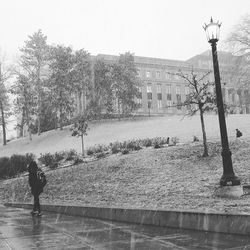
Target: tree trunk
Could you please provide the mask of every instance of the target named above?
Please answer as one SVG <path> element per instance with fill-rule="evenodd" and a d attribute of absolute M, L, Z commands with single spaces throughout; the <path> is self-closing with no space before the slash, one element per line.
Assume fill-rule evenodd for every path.
<path fill-rule="evenodd" d="M 83 136 L 81 136 L 82 148 L 82 156 L 85 156 L 84 151 L 84 145 Z"/>
<path fill-rule="evenodd" d="M 28 127 L 29 138 L 30 142 L 32 140 L 31 125 L 31 118 L 29 117 L 29 113 L 27 107 L 26 110 L 26 117 L 27 121 L 26 119 Z"/>
<path fill-rule="evenodd" d="M 29 138 L 30 142 L 32 139 L 32 135 L 30 126 L 30 122 L 29 121 L 28 126 Z"/>
<path fill-rule="evenodd" d="M 2 121 L 3 138 L 3 145 L 6 145 L 7 144 L 6 135 L 6 126 L 5 122 L 4 113 L 2 101 L 0 101 L 0 106 Z"/>
<path fill-rule="evenodd" d="M 41 68 L 40 64 L 41 65 L 40 61 L 38 61 L 37 77 L 37 81 L 38 93 L 38 118 L 37 116 L 38 122 L 38 135 L 42 134 L 41 133 L 41 89 L 40 82 L 41 84 L 40 77 L 40 66 Z"/>
<path fill-rule="evenodd" d="M 59 122 L 60 130 L 63 130 L 63 122 L 62 115 L 62 111 L 60 108 Z"/>
<path fill-rule="evenodd" d="M 121 120 L 120 116 L 121 112 L 120 107 L 120 101 L 118 97 L 118 120 L 120 121 Z"/>
<path fill-rule="evenodd" d="M 24 136 L 23 131 L 24 126 L 25 114 L 25 109 L 23 106 L 22 111 L 22 115 L 21 122 L 20 126 L 19 137 L 23 137 Z"/>
<path fill-rule="evenodd" d="M 54 117 L 54 130 L 57 130 L 57 125 L 58 127 L 57 120 L 57 112 L 55 112 Z"/>
<path fill-rule="evenodd" d="M 205 128 L 204 119 L 202 108 L 199 108 L 200 112 L 200 117 L 202 130 L 203 136 L 203 144 L 204 148 L 203 157 L 204 157 L 208 156 L 208 152 L 207 141 Z"/>

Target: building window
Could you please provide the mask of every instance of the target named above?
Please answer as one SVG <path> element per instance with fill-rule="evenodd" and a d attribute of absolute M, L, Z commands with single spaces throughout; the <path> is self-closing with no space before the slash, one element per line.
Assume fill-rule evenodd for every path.
<path fill-rule="evenodd" d="M 152 100 L 152 86 L 151 85 L 147 85 L 147 96 L 148 100 Z"/>
<path fill-rule="evenodd" d="M 161 108 L 162 106 L 162 87 L 159 83 L 157 86 L 157 96 L 158 104 L 158 108 Z"/>
<path fill-rule="evenodd" d="M 177 80 L 181 79 L 180 78 L 179 75 L 174 75 L 174 79 Z"/>
<path fill-rule="evenodd" d="M 176 93 L 177 107 L 178 110 L 181 110 L 181 91 L 180 86 L 176 86 Z"/>
<path fill-rule="evenodd" d="M 158 108 L 162 108 L 162 100 L 159 100 L 158 98 L 157 103 Z"/>
<path fill-rule="evenodd" d="M 168 100 L 167 103 L 167 107 L 171 107 L 172 106 L 172 102 Z"/>
<path fill-rule="evenodd" d="M 152 92 L 152 85 L 150 84 L 151 85 L 147 85 L 147 93 L 150 92 Z"/>
<path fill-rule="evenodd" d="M 167 72 L 165 74 L 165 78 L 169 80 L 171 79 L 171 75 Z"/>
<path fill-rule="evenodd" d="M 138 93 L 137 102 L 139 106 L 140 109 L 142 106 L 142 88 L 140 87 L 138 87 Z"/>
<path fill-rule="evenodd" d="M 146 71 L 146 78 L 150 78 L 151 76 L 150 71 Z"/>
<path fill-rule="evenodd" d="M 162 93 L 162 88 L 161 84 L 157 84 L 157 93 Z"/>
<path fill-rule="evenodd" d="M 156 71 L 156 78 L 160 78 L 161 74 L 160 71 Z"/>
<path fill-rule="evenodd" d="M 176 88 L 176 94 L 180 95 L 181 93 L 181 89 L 179 85 L 177 85 Z"/>
<path fill-rule="evenodd" d="M 168 100 L 172 101 L 170 100 L 172 100 L 171 93 L 171 85 L 166 85 L 167 101 Z"/>

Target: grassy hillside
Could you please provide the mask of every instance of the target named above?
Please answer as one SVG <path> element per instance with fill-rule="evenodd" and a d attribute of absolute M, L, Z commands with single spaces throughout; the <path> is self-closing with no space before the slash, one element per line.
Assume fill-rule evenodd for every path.
<path fill-rule="evenodd" d="M 134 120 L 116 121 L 109 121 L 90 124 L 90 129 L 88 132 L 88 136 L 85 137 L 85 148 L 98 144 L 108 144 L 117 140 L 120 141 L 128 140 L 134 138 L 151 138 L 159 136 L 162 137 L 173 137 L 177 136 L 180 140 L 180 142 L 185 142 L 192 141 L 192 137 L 195 135 L 202 139 L 200 120 L 199 116 L 195 116 L 191 118 L 187 118 L 183 119 L 183 116 L 166 116 L 164 117 L 152 117 L 138 118 Z M 72 137 L 69 128 L 64 128 L 64 130 L 51 131 L 41 134 L 40 136 L 34 135 L 31 142 L 28 138 L 24 138 L 12 141 L 5 146 L 0 145 L 0 157 L 5 156 L 9 156 L 14 153 L 23 154 L 32 152 L 38 156 L 41 153 L 49 152 L 53 153 L 59 151 L 71 149 L 75 149 L 79 152 L 81 152 L 81 143 L 79 138 Z M 232 140 L 235 136 L 235 129 L 238 128 L 242 131 L 245 138 L 250 136 L 250 115 L 229 115 L 227 119 L 228 135 Z M 210 141 L 215 140 L 219 140 L 220 137 L 218 119 L 217 115 L 209 115 L 205 117 L 207 137 Z"/>
<path fill-rule="evenodd" d="M 46 172 L 48 183 L 41 197 L 41 203 L 61 203 L 70 204 L 111 206 L 128 207 L 138 207 L 176 209 L 193 209 L 205 211 L 212 210 L 220 211 L 243 212 L 250 213 L 249 203 L 250 201 L 250 196 L 244 196 L 239 199 L 226 199 L 214 198 L 213 194 L 219 183 L 219 180 L 222 174 L 222 164 L 220 143 L 209 143 L 209 148 L 210 156 L 205 158 L 201 157 L 202 153 L 202 143 L 194 143 L 158 149 L 149 148 L 145 149 L 125 155 L 118 154 L 109 156 L 103 159 L 67 168 Z M 249 142 L 244 139 L 233 139 L 230 144 L 233 155 L 233 161 L 235 173 L 239 176 L 243 184 L 250 183 L 250 178 L 249 166 L 250 156 L 249 152 L 250 148 Z M 21 178 L 10 180 L 0 182 L 0 198 L 2 202 L 7 201 L 12 201 L 31 202 L 31 195 L 29 190 L 27 176 Z"/>

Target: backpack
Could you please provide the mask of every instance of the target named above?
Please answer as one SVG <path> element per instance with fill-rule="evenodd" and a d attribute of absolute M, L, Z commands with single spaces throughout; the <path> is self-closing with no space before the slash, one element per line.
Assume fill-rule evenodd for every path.
<path fill-rule="evenodd" d="M 41 169 L 38 169 L 37 174 L 37 178 L 39 186 L 41 186 L 43 188 L 45 186 L 47 182 L 45 174 Z"/>

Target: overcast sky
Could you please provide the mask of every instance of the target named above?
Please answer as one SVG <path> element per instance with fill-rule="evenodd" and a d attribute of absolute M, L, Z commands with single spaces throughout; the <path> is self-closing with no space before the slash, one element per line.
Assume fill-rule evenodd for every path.
<path fill-rule="evenodd" d="M 0 50 L 10 56 L 17 53 L 19 48 L 23 46 L 28 37 L 40 28 L 47 37 L 48 44 L 59 44 L 71 46 L 75 49 L 83 48 L 92 54 L 104 53 L 117 55 L 129 51 L 137 55 L 170 59 L 185 60 L 210 48 L 202 26 L 204 22 L 208 23 L 211 17 L 222 22 L 221 31 L 221 40 L 225 39 L 231 28 L 239 21 L 241 16 L 250 11 L 250 0 L 168 0 L 1 0 L 0 13 Z M 222 42 L 219 42 L 218 47 L 222 48 Z"/>

